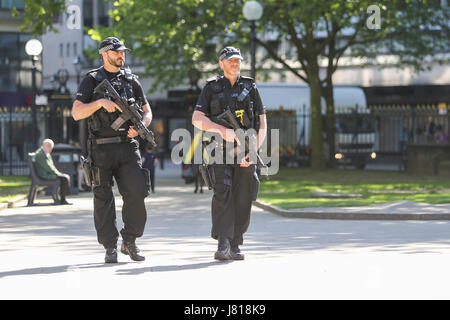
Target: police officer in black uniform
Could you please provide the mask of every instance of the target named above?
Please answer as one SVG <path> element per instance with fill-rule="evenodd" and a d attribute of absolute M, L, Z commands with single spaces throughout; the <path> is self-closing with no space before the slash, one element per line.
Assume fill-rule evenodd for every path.
<path fill-rule="evenodd" d="M 240 76 L 240 65 L 242 58 L 239 48 L 227 47 L 220 52 L 219 61 L 220 68 L 224 71 L 224 76 L 209 78 L 201 93 L 194 111 L 192 121 L 193 125 L 201 130 L 218 133 L 226 143 L 222 145 L 241 144 L 234 130 L 219 124 L 215 117 L 229 109 L 244 130 L 254 128 L 257 133 L 257 151 L 260 147 L 266 135 L 266 120 L 265 109 L 253 79 L 248 77 Z M 259 183 L 254 164 L 249 162 L 248 153 L 240 162 L 234 154 L 234 164 L 227 164 L 224 160 L 223 164 L 216 163 L 209 166 L 209 170 L 213 184 L 214 194 L 212 200 L 212 227 L 211 236 L 218 241 L 218 249 L 213 257 L 219 260 L 243 260 L 244 256 L 240 251 L 239 247 L 243 242 L 243 234 L 247 231 L 250 221 L 250 216 L 252 201 L 256 200 Z M 224 150 L 224 157 L 230 148 Z"/>
<path fill-rule="evenodd" d="M 99 186 L 94 186 L 94 222 L 97 233 L 98 242 L 106 248 L 105 263 L 117 263 L 117 243 L 119 235 L 116 223 L 116 211 L 112 188 L 114 176 L 123 199 L 122 215 L 124 226 L 120 232 L 122 239 L 121 252 L 130 256 L 131 260 L 140 261 L 145 260 L 135 243 L 135 239 L 142 236 L 147 217 L 144 199 L 149 193 L 149 177 L 148 170 L 142 168 L 138 142 L 134 139 L 138 134 L 129 122 L 125 122 L 117 132 L 109 126 L 120 116 L 121 109 L 117 104 L 94 92 L 95 87 L 104 79 L 108 79 L 119 94 L 124 95 L 128 98 L 134 98 L 141 109 L 144 124 L 148 126 L 152 119 L 152 113 L 141 86 L 136 76 L 127 68 L 123 68 L 125 61 L 125 51 L 129 50 L 118 38 L 108 37 L 99 44 L 99 51 L 104 63 L 103 67 L 89 71 L 80 84 L 73 106 L 72 113 L 74 120 L 87 119 L 89 135 L 87 144 L 89 155 L 93 162 L 93 166 L 99 176 Z"/>

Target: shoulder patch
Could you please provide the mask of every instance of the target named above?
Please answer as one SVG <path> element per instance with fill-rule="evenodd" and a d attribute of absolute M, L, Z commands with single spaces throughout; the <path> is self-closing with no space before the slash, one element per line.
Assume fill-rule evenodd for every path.
<path fill-rule="evenodd" d="M 247 89 L 247 90 L 251 90 L 252 87 L 254 87 L 255 83 L 253 79 L 253 78 L 250 77 L 240 76 L 239 80 L 243 87 Z"/>
<path fill-rule="evenodd" d="M 209 78 L 205 81 L 208 83 L 213 82 L 217 82 L 220 78 L 219 76 L 216 76 Z"/>
<path fill-rule="evenodd" d="M 89 70 L 86 74 L 87 75 L 91 75 L 89 74 L 95 73 L 99 71 L 101 67 L 99 68 L 97 68 Z"/>
<path fill-rule="evenodd" d="M 223 91 L 223 84 L 219 80 L 222 78 L 219 76 L 215 76 L 208 79 L 207 80 L 207 86 L 208 84 L 214 93 L 219 93 Z"/>
<path fill-rule="evenodd" d="M 105 78 L 105 73 L 103 72 L 101 72 L 101 67 L 99 68 L 90 70 L 90 71 L 85 75 L 93 77 L 95 80 L 100 82 L 101 81 Z"/>
<path fill-rule="evenodd" d="M 254 79 L 250 77 L 245 76 L 241 76 L 239 77 L 243 80 L 248 80 L 254 82 Z"/>

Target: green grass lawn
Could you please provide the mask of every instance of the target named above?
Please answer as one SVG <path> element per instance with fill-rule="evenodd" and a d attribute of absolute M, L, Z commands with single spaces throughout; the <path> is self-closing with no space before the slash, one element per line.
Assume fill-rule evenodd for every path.
<path fill-rule="evenodd" d="M 332 169 L 316 172 L 306 169 L 281 169 L 279 173 L 267 180 L 262 176 L 258 199 L 284 209 L 316 207 L 361 206 L 405 200 L 429 203 L 429 204 L 450 203 L 450 178 L 442 176 L 414 176 L 402 172 L 347 170 L 338 170 Z M 361 198 L 342 198 L 336 199 L 311 197 L 311 192 L 348 193 L 361 195 Z"/>
<path fill-rule="evenodd" d="M 0 176 L 0 203 L 8 202 L 9 201 L 20 195 L 23 195 L 28 193 L 31 182 L 29 176 Z"/>
<path fill-rule="evenodd" d="M 349 170 L 340 170 L 330 169 L 319 172 L 315 172 L 307 169 L 281 169 L 277 175 L 270 177 L 270 181 L 261 176 L 261 184 L 258 199 L 285 209 L 313 207 L 361 206 L 407 200 L 433 204 L 450 203 L 450 176 L 416 176 L 401 172 Z M 27 176 L 0 176 L 0 203 L 9 201 L 20 195 L 28 194 L 31 179 Z M 340 199 L 320 198 L 311 198 L 311 192 L 349 193 L 362 195 L 362 198 L 344 198 Z"/>

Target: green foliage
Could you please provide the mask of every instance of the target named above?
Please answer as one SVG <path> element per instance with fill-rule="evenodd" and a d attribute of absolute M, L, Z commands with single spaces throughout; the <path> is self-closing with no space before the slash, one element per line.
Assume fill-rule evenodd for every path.
<path fill-rule="evenodd" d="M 366 60 L 366 64 L 372 64 L 377 63 L 376 58 L 381 54 L 388 54 L 396 57 L 396 60 L 384 65 L 384 67 L 391 66 L 413 66 L 416 71 L 422 71 L 428 69 L 429 65 L 425 63 L 427 58 L 434 55 L 433 61 L 440 63 L 449 63 L 449 58 L 436 56 L 437 53 L 447 50 L 450 46 L 450 35 L 448 22 L 450 18 L 450 11 L 446 8 L 441 8 L 437 2 L 422 0 L 411 0 L 406 4 L 402 1 L 385 1 L 380 3 L 381 13 L 381 28 L 377 30 L 371 30 L 367 28 L 363 28 L 351 48 L 351 53 L 353 56 L 362 57 Z"/>
<path fill-rule="evenodd" d="M 53 26 L 53 18 L 58 15 L 62 13 L 66 9 L 65 0 L 25 0 L 25 5 L 23 17 L 24 20 L 20 30 L 24 32 L 29 32 L 34 35 L 39 35 L 44 34 L 47 30 L 57 32 L 57 31 Z M 16 8 L 12 8 L 11 12 L 13 16 L 19 18 L 22 16 Z"/>
<path fill-rule="evenodd" d="M 267 56 L 308 83 L 318 75 L 317 65 L 320 59 L 328 57 L 329 65 L 328 72 L 333 74 L 342 55 L 350 49 L 354 56 L 365 57 L 368 63 L 373 63 L 376 56 L 385 51 L 398 55 L 397 65 L 413 65 L 419 70 L 423 68 L 423 58 L 449 45 L 448 10 L 444 11 L 432 1 L 420 0 L 401 1 L 397 0 L 381 0 L 374 4 L 381 8 L 381 28 L 374 30 L 367 28 L 366 21 L 368 17 L 367 8 L 374 3 L 370 0 L 353 1 L 293 0 L 261 0 L 265 11 L 257 25 L 259 34 L 272 36 L 258 38 L 258 43 L 267 50 Z M 145 61 L 148 74 L 157 78 L 159 85 L 165 88 L 188 82 L 195 87 L 203 72 L 217 73 L 217 52 L 223 45 L 232 44 L 248 47 L 249 37 L 249 24 L 242 15 L 243 0 L 226 2 L 213 0 L 105 0 L 113 4 L 113 9 L 109 12 L 114 22 L 111 28 L 94 27 L 89 33 L 93 39 L 98 40 L 109 35 L 118 35 L 134 48 L 133 55 Z M 23 29 L 38 35 L 44 33 L 48 27 L 52 30 L 52 17 L 65 11 L 65 0 L 26 0 Z M 271 45 L 274 40 L 287 40 L 296 58 L 292 60 L 280 55 Z M 322 78 L 321 83 L 325 86 L 326 79 Z M 18 15 L 17 10 L 13 10 L 14 15 Z"/>
<path fill-rule="evenodd" d="M 158 80 L 152 89 L 156 89 L 158 85 L 164 88 L 173 87 L 182 83 L 187 83 L 195 87 L 200 79 L 204 77 L 201 72 L 218 73 L 217 62 L 218 52 L 222 46 L 235 42 L 235 37 L 233 33 L 241 27 L 240 22 L 237 21 L 242 15 L 240 6 L 213 0 L 170 0 L 166 1 L 154 0 L 136 1 L 114 1 L 114 7 L 109 13 L 115 22 L 111 28 L 96 28 L 89 31 L 92 39 L 99 40 L 109 35 L 119 36 L 125 40 L 128 46 L 132 47 L 132 55 L 146 62 L 146 73 Z"/>

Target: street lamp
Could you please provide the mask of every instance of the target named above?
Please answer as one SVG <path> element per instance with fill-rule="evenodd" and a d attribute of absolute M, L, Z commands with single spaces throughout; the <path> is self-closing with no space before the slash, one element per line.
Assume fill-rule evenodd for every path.
<path fill-rule="evenodd" d="M 39 59 L 38 57 L 42 52 L 43 48 L 42 44 L 39 40 L 35 39 L 31 39 L 26 42 L 25 48 L 26 54 L 32 58 L 32 106 L 31 104 L 32 110 L 32 117 L 33 139 L 34 147 L 37 147 L 37 137 L 38 139 L 37 131 L 36 108 L 36 90 L 37 92 L 36 85 L 36 63 Z"/>
<path fill-rule="evenodd" d="M 25 50 L 28 56 L 37 56 L 41 54 L 42 50 L 43 49 L 42 44 L 39 40 L 35 39 L 32 39 L 28 40 L 25 46 Z"/>
<path fill-rule="evenodd" d="M 245 18 L 251 22 L 251 76 L 254 80 L 256 77 L 255 57 L 256 55 L 256 25 L 255 21 L 259 20 L 261 17 L 263 12 L 263 8 L 259 2 L 255 1 L 249 1 L 244 4 L 243 10 L 243 14 Z"/>

